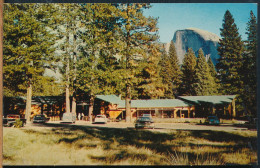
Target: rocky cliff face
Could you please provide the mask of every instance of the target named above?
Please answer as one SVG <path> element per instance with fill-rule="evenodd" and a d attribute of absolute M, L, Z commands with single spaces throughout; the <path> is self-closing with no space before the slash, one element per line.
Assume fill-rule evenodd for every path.
<path fill-rule="evenodd" d="M 195 28 L 187 28 L 189 29 L 180 30 L 176 31 L 173 38 L 173 41 L 175 45 L 177 54 L 179 58 L 180 63 L 181 63 L 188 48 L 192 48 L 196 55 L 197 55 L 199 49 L 202 48 L 207 59 L 210 56 L 215 66 L 216 62 L 217 64 L 217 59 L 219 58 L 217 50 L 218 44 L 220 38 L 216 35 L 212 33 L 202 30 Z"/>

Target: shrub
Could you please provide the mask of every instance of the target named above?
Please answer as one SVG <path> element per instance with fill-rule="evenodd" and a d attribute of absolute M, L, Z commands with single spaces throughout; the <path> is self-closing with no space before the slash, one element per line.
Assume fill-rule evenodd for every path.
<path fill-rule="evenodd" d="M 19 120 L 21 119 L 16 119 L 16 123 L 15 121 L 14 126 L 15 128 L 19 128 L 23 127 L 23 121 Z"/>

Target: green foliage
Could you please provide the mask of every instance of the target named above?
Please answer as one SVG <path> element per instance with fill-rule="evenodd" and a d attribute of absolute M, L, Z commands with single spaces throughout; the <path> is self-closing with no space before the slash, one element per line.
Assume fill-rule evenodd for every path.
<path fill-rule="evenodd" d="M 214 65 L 212 61 L 211 57 L 209 57 L 207 62 L 211 76 L 214 78 L 218 77 L 217 76 L 217 73 Z"/>
<path fill-rule="evenodd" d="M 169 49 L 169 53 L 167 54 L 163 49 L 163 53 L 161 57 L 160 64 L 161 68 L 160 71 L 160 75 L 162 78 L 164 85 L 165 83 L 167 87 L 164 92 L 165 92 L 164 98 L 174 98 L 178 93 L 180 89 L 181 81 L 182 83 L 181 79 L 182 71 L 181 73 L 179 62 L 176 51 L 173 41 L 172 40 Z"/>
<path fill-rule="evenodd" d="M 52 54 L 54 50 L 53 45 L 53 39 L 51 34 L 47 28 L 48 22 L 47 18 L 50 16 L 45 12 L 47 5 L 39 4 L 5 4 L 4 21 L 4 34 L 3 57 L 4 66 L 3 69 L 3 73 L 5 77 L 3 82 L 4 82 L 5 95 L 10 96 L 25 95 L 26 90 L 28 83 L 28 79 L 30 75 L 33 83 L 39 76 L 43 76 L 45 68 L 52 68 L 52 65 L 51 65 L 53 58 Z M 37 84 L 43 86 L 43 85 L 39 80 Z"/>
<path fill-rule="evenodd" d="M 115 5 L 109 4 L 85 4 L 81 10 L 85 20 L 82 20 L 82 24 L 84 28 L 79 37 L 84 43 L 80 49 L 80 57 L 77 66 L 78 66 L 77 87 L 81 90 L 91 94 L 91 95 L 102 94 L 116 94 L 120 93 L 121 89 L 120 84 L 122 77 L 122 68 L 120 64 L 120 59 L 116 57 L 120 50 L 120 40 L 118 43 L 120 28 L 117 24 L 118 18 L 118 10 Z"/>
<path fill-rule="evenodd" d="M 134 3 L 132 4 L 120 4 L 119 9 L 121 10 L 120 15 L 120 23 L 122 27 L 121 36 L 123 42 L 122 45 L 122 51 L 121 53 L 125 62 L 126 73 L 127 78 L 124 80 L 127 82 L 127 86 L 133 89 L 134 91 L 134 87 L 138 82 L 135 76 L 138 72 L 142 71 L 143 67 L 138 66 L 137 62 L 138 60 L 147 59 L 148 55 L 149 46 L 158 39 L 157 19 L 150 17 L 146 18 L 143 14 L 143 10 L 152 7 L 148 4 L 142 4 Z M 127 98 L 130 96 L 129 89 L 125 89 Z"/>
<path fill-rule="evenodd" d="M 209 69 L 211 75 L 213 79 L 211 80 L 213 80 L 212 85 L 213 83 L 212 88 L 213 86 L 216 90 L 214 91 L 217 91 L 213 93 L 218 94 L 220 93 L 218 91 L 220 86 L 219 85 L 219 80 L 217 78 L 217 73 L 214 65 L 211 58 L 209 57 L 207 62 Z"/>
<path fill-rule="evenodd" d="M 159 73 L 162 79 L 162 81 L 166 86 L 165 90 L 164 91 L 164 97 L 167 98 L 173 98 L 173 86 L 171 72 L 171 67 L 170 60 L 165 50 L 164 51 L 163 49 L 162 54 L 160 61 L 160 73 Z"/>
<path fill-rule="evenodd" d="M 170 76 L 173 87 L 172 89 L 174 94 L 178 94 L 178 92 L 180 89 L 181 81 L 181 77 L 182 73 L 181 71 L 179 62 L 176 51 L 173 41 L 171 41 L 169 49 L 169 54 L 168 52 L 170 67 Z"/>
<path fill-rule="evenodd" d="M 23 121 L 19 120 L 21 119 L 16 119 L 15 123 L 14 124 L 15 129 L 16 128 L 20 128 L 23 127 Z"/>
<path fill-rule="evenodd" d="M 229 95 L 239 95 L 238 99 L 237 100 L 237 111 L 241 111 L 241 104 L 242 100 L 241 98 L 241 94 L 243 91 L 243 82 L 241 76 L 242 72 L 242 67 L 243 63 L 242 56 L 244 49 L 243 42 L 241 41 L 241 37 L 238 32 L 238 29 L 230 12 L 227 10 L 224 16 L 223 23 L 223 28 L 220 29 L 222 38 L 219 43 L 218 52 L 220 56 L 219 61 L 216 66 L 217 72 L 218 72 L 218 76 L 217 76 L 220 82 L 220 91 L 222 94 Z"/>
<path fill-rule="evenodd" d="M 139 63 L 142 68 L 142 71 L 135 77 L 139 78 L 139 83 L 136 89 L 138 92 L 137 98 L 142 99 L 152 99 L 162 97 L 164 96 L 165 85 L 163 84 L 162 79 L 160 76 L 160 68 L 159 63 L 161 55 L 160 48 L 161 50 L 161 46 L 157 44 L 151 44 L 149 47 L 148 54 L 148 58 L 144 59 Z"/>
<path fill-rule="evenodd" d="M 185 55 L 183 60 L 183 64 L 181 68 L 183 74 L 182 77 L 181 95 L 196 95 L 195 89 L 194 86 L 195 81 L 196 65 L 196 57 L 194 51 L 193 52 L 192 48 L 189 48 L 187 53 Z"/>
<path fill-rule="evenodd" d="M 250 19 L 248 23 L 247 24 L 247 30 L 246 34 L 248 35 L 247 41 L 245 41 L 246 45 L 246 50 L 243 56 L 242 77 L 244 84 L 243 100 L 245 104 L 245 107 L 248 113 L 252 115 L 256 116 L 256 103 L 257 79 L 257 69 L 256 65 L 257 63 L 256 59 L 257 55 L 257 21 L 252 11 L 250 13 Z"/>
<path fill-rule="evenodd" d="M 195 89 L 196 95 L 199 96 L 208 95 L 212 95 L 216 94 L 217 90 L 215 81 L 210 72 L 209 66 L 208 65 L 204 56 L 203 50 L 201 49 L 200 48 L 198 55 L 195 73 L 195 83 L 193 84 Z"/>
<path fill-rule="evenodd" d="M 241 37 L 238 32 L 238 29 L 230 12 L 227 10 L 224 16 L 223 24 L 223 28 L 220 29 L 222 38 L 219 43 L 218 52 L 220 56 L 219 61 L 216 66 L 218 74 L 218 79 L 220 80 L 221 84 L 221 93 L 229 95 L 230 94 L 240 94 L 242 91 L 242 83 L 243 85 L 241 78 L 242 56 L 243 50 L 244 52 L 243 42 L 241 41 Z"/>

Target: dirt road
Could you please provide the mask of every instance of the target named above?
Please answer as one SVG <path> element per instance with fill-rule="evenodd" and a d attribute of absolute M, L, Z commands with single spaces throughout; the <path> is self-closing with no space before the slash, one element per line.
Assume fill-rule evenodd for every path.
<path fill-rule="evenodd" d="M 223 124 L 218 126 L 208 125 L 199 125 L 192 123 L 155 123 L 155 129 L 151 131 L 158 131 L 163 132 L 171 130 L 206 130 L 225 131 L 233 131 L 242 130 L 240 131 L 248 130 L 247 128 L 241 127 L 236 127 L 230 124 Z M 66 124 L 69 125 L 77 125 L 89 127 L 98 127 L 117 128 L 121 128 L 134 129 L 134 123 L 116 122 L 109 122 L 106 124 L 94 124 L 89 122 L 83 121 L 76 121 L 76 123 L 74 124 Z M 45 125 L 37 124 L 28 124 L 24 127 L 37 127 L 54 126 L 58 126 L 66 123 L 62 123 L 58 121 L 49 121 L 51 122 L 47 122 Z"/>

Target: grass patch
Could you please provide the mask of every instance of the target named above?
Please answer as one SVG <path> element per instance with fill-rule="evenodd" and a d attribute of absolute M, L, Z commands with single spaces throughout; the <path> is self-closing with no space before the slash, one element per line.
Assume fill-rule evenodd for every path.
<path fill-rule="evenodd" d="M 72 125 L 69 126 L 49 128 L 23 128 L 19 129 L 9 128 L 3 128 L 3 164 L 6 165 L 215 165 L 238 164 L 256 164 L 257 160 L 257 148 L 256 150 L 257 135 L 256 131 L 235 131 L 231 132 L 213 131 L 190 131 L 178 130 L 167 133 L 162 133 L 154 131 L 128 129 L 102 128 L 94 128 Z"/>

